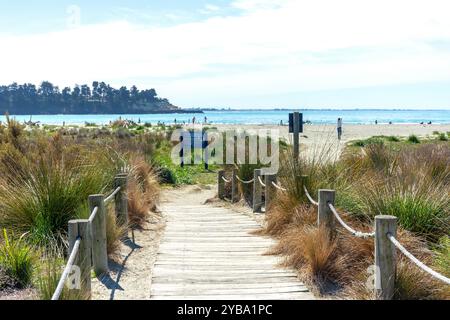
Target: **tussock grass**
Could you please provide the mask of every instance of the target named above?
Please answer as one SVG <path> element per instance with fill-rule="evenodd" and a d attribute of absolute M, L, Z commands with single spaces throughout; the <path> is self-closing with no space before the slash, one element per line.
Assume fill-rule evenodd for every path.
<path fill-rule="evenodd" d="M 410 135 L 408 138 L 408 140 L 409 142 L 414 144 L 418 144 L 420 143 L 420 139 L 415 135 Z"/>
<path fill-rule="evenodd" d="M 2 243 L 0 243 L 0 267 L 4 270 L 6 275 L 13 279 L 18 288 L 25 288 L 31 284 L 34 264 L 36 260 L 36 255 L 31 247 L 24 242 L 22 237 L 17 239 L 8 235 L 6 229 L 3 229 L 3 236 Z"/>
<path fill-rule="evenodd" d="M 151 210 L 156 210 L 160 192 L 157 175 L 150 164 L 141 157 L 135 157 L 130 160 L 130 173 L 128 183 L 128 212 L 130 224 L 134 227 L 141 226 L 143 222 L 145 222 L 149 216 Z"/>

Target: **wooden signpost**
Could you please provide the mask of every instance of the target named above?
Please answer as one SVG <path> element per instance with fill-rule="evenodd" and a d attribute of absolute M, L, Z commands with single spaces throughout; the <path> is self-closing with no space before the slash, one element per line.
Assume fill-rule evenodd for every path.
<path fill-rule="evenodd" d="M 296 163 L 299 157 L 299 134 L 303 132 L 303 114 L 298 112 L 294 112 L 289 114 L 289 133 L 293 133 L 294 155 L 294 160 Z"/>

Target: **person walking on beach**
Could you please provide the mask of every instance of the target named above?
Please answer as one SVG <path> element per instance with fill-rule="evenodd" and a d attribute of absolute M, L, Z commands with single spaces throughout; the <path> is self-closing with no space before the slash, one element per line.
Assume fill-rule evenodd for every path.
<path fill-rule="evenodd" d="M 337 122 L 337 126 L 338 140 L 341 140 L 342 132 L 342 118 L 338 118 Z"/>

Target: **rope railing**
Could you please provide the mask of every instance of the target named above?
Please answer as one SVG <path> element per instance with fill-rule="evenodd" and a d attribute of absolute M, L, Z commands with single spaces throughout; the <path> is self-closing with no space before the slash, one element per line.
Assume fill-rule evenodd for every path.
<path fill-rule="evenodd" d="M 450 279 L 439 273 L 433 270 L 420 261 L 409 252 L 406 248 L 402 246 L 399 242 L 392 234 L 388 233 L 387 232 L 387 236 L 393 245 L 413 262 L 417 266 L 424 271 L 447 284 L 450 285 Z"/>
<path fill-rule="evenodd" d="M 330 203 L 328 203 L 328 206 L 338 222 L 340 223 L 342 227 L 348 231 L 354 236 L 360 238 L 368 238 L 376 236 L 374 232 L 370 233 L 366 233 L 358 231 L 355 230 L 345 223 L 340 216 L 334 206 Z"/>
<path fill-rule="evenodd" d="M 266 184 L 262 181 L 261 176 L 259 176 L 257 177 L 260 184 L 264 187 L 266 187 Z"/>
<path fill-rule="evenodd" d="M 115 198 L 116 194 L 118 194 L 119 191 L 120 193 L 121 188 L 120 186 L 116 188 L 109 196 L 104 199 L 104 203 L 108 203 L 109 202 Z"/>
<path fill-rule="evenodd" d="M 68 277 L 71 272 L 77 255 L 80 247 L 81 239 L 82 238 L 78 237 L 74 244 L 73 248 L 70 255 L 67 263 L 53 295 L 51 299 L 52 300 L 59 300 Z"/>
<path fill-rule="evenodd" d="M 307 198 L 311 203 L 312 204 L 316 206 L 320 205 L 319 204 L 318 202 L 314 200 L 308 191 L 305 185 L 303 188 L 306 196 Z"/>
<path fill-rule="evenodd" d="M 274 187 L 281 191 L 286 192 L 287 190 L 288 189 L 284 188 L 277 184 L 273 181 L 271 182 Z"/>
<path fill-rule="evenodd" d="M 242 183 L 246 184 L 250 184 L 254 182 L 254 178 L 250 180 L 246 181 L 241 179 L 240 177 L 236 175 L 236 179 Z"/>
<path fill-rule="evenodd" d="M 89 223 L 93 223 L 94 220 L 98 212 L 99 208 L 96 206 L 92 211 L 92 212 L 88 220 L 89 220 Z"/>
<path fill-rule="evenodd" d="M 230 183 L 232 181 L 230 180 L 229 180 L 222 176 L 223 177 L 221 177 L 224 182 L 226 183 Z"/>

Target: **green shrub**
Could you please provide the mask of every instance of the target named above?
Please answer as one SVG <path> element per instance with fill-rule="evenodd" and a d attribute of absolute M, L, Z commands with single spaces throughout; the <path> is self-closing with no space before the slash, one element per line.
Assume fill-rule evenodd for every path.
<path fill-rule="evenodd" d="M 444 133 L 440 133 L 438 139 L 441 141 L 447 141 L 449 140 L 448 136 Z"/>
<path fill-rule="evenodd" d="M 389 136 L 387 139 L 388 141 L 393 142 L 399 142 L 400 140 L 398 137 L 394 136 Z"/>
<path fill-rule="evenodd" d="M 352 146 L 363 147 L 371 145 L 384 145 L 384 141 L 383 137 L 373 137 L 366 139 L 362 140 L 358 140 L 354 142 L 351 144 Z"/>
<path fill-rule="evenodd" d="M 415 135 L 410 135 L 408 138 L 408 142 L 415 144 L 419 144 L 420 142 L 419 138 Z"/>
<path fill-rule="evenodd" d="M 6 229 L 3 229 L 3 244 L 0 245 L 0 266 L 4 269 L 7 274 L 17 282 L 18 286 L 22 288 L 26 287 L 31 283 L 35 259 L 35 255 L 32 250 L 32 248 L 25 243 L 22 238 L 18 239 L 18 240 L 8 237 Z"/>

